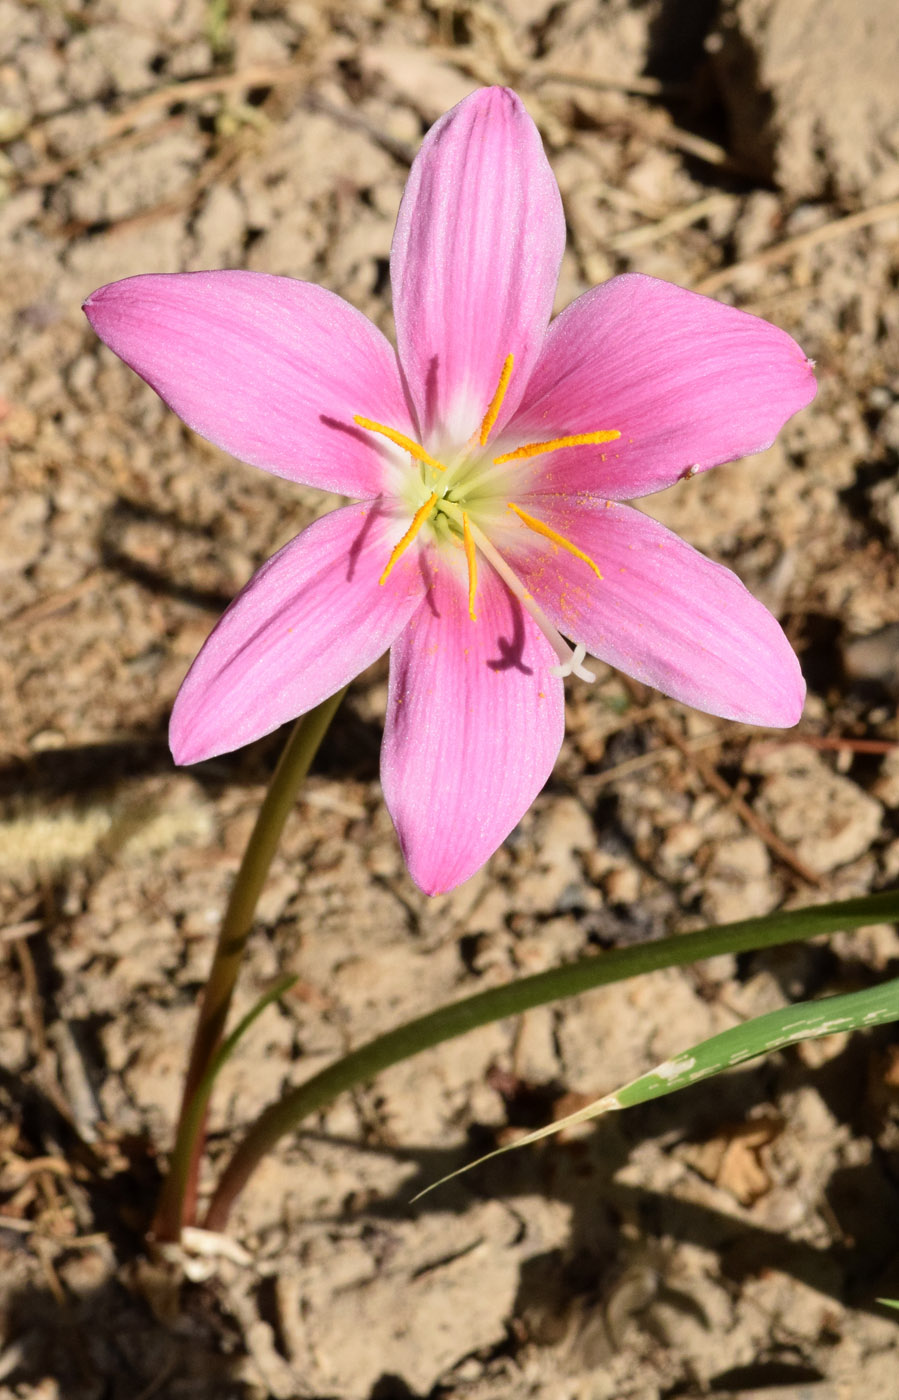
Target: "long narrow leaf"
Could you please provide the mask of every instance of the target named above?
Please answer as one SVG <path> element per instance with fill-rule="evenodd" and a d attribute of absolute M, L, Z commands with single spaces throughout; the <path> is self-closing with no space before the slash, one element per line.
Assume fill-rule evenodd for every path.
<path fill-rule="evenodd" d="M 212 1056 L 189 1099 L 182 1105 L 175 1150 L 172 1155 L 164 1189 L 166 1194 L 163 1203 L 175 1214 L 156 1214 L 163 1232 L 174 1227 L 176 1236 L 180 1234 L 182 1209 L 191 1165 L 190 1146 L 197 1141 L 201 1132 L 207 1107 L 217 1076 L 236 1048 L 243 1036 L 260 1014 L 291 987 L 297 980 L 296 975 L 285 975 L 279 979 L 262 994 Z M 170 1225 L 170 1221 L 176 1221 L 176 1227 Z"/>
<path fill-rule="evenodd" d="M 593 1103 L 488 1154 L 428 1186 L 415 1199 L 496 1156 L 541 1140 L 579 1123 L 671 1093 L 757 1057 L 804 1040 L 845 1031 L 868 1028 L 899 1019 L 899 978 L 869 989 L 793 1005 L 763 1015 L 711 1037 Z"/>
<path fill-rule="evenodd" d="M 245 1033 L 265 1009 L 288 991 L 297 981 L 297 974 L 287 974 L 276 980 L 259 998 L 250 1008 L 227 1038 L 220 1045 L 198 1087 L 198 1095 L 207 1097 L 219 1073 L 234 1052 Z"/>
<path fill-rule="evenodd" d="M 253 1123 L 222 1174 L 203 1223 L 208 1230 L 223 1230 L 234 1201 L 265 1154 L 284 1135 L 345 1091 L 373 1079 L 379 1072 L 412 1056 L 482 1026 L 529 1009 L 664 968 L 681 966 L 725 953 L 733 954 L 899 919 L 899 888 L 858 898 L 763 916 L 604 952 L 463 998 L 416 1018 L 352 1050 L 268 1106 Z"/>

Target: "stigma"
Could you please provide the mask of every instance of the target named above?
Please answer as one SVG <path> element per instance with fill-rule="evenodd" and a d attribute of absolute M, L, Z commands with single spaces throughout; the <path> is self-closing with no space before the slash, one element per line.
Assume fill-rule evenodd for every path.
<path fill-rule="evenodd" d="M 514 355 L 510 352 L 504 359 L 495 389 L 476 431 L 461 450 L 436 456 L 410 435 L 362 415 L 353 415 L 356 426 L 383 438 L 408 455 L 411 470 L 403 493 L 412 510 L 410 523 L 390 553 L 378 583 L 385 585 L 399 560 L 430 524 L 431 545 L 445 544 L 447 538 L 463 551 L 468 582 L 467 595 L 469 619 L 477 623 L 478 556 L 485 558 L 534 621 L 555 652 L 558 662 L 551 673 L 560 677 L 573 675 L 590 682 L 596 677 L 584 664 L 586 648 L 568 644 L 487 535 L 485 525 L 495 518 L 496 491 L 491 495 L 484 486 L 493 481 L 501 495 L 513 494 L 516 463 L 564 449 L 602 445 L 620 438 L 620 430 L 604 429 L 564 435 L 540 441 L 522 443 L 493 457 L 489 453 L 489 441 L 499 417 L 514 370 Z M 519 525 L 546 541 L 549 548 L 565 550 L 592 572 L 600 583 L 603 576 L 596 561 L 554 528 L 510 499 L 506 505 Z"/>

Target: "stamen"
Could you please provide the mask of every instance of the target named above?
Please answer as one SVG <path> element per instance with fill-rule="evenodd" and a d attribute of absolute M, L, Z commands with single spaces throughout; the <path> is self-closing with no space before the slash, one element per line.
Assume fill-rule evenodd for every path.
<path fill-rule="evenodd" d="M 439 498 L 435 492 L 415 513 L 409 528 L 398 543 L 393 549 L 388 562 L 379 580 L 379 584 L 383 586 L 398 560 L 413 541 L 432 511 Z"/>
<path fill-rule="evenodd" d="M 412 439 L 394 429 L 359 415 L 354 415 L 354 421 L 360 426 L 370 431 L 375 432 L 385 437 L 409 453 L 416 459 L 435 469 L 442 471 L 446 470 L 445 465 L 433 457 L 419 444 Z"/>
<path fill-rule="evenodd" d="M 572 651 L 548 617 L 528 592 L 503 557 L 479 528 L 469 522 L 469 532 L 473 542 L 489 561 L 493 567 L 532 618 L 554 650 L 561 664 L 559 668 L 552 668 L 552 673 L 562 675 L 574 674 L 585 680 L 594 680 L 594 676 L 580 664 L 586 654 L 583 648 Z M 452 503 L 442 500 L 441 509 L 453 518 L 459 519 L 464 513 Z"/>
<path fill-rule="evenodd" d="M 486 445 L 491 430 L 497 418 L 509 384 L 514 364 L 514 355 L 509 352 L 504 362 L 497 387 L 488 407 L 481 424 L 478 437 L 481 446 Z"/>
<path fill-rule="evenodd" d="M 468 600 L 469 614 L 472 621 L 477 620 L 474 608 L 477 578 L 477 569 L 476 550 L 467 512 L 462 511 L 463 542 L 468 571 Z"/>
<path fill-rule="evenodd" d="M 530 515 L 513 503 L 509 502 L 508 506 L 525 525 L 536 533 L 552 541 L 586 563 L 592 569 L 599 579 L 603 578 L 600 569 L 590 557 L 567 539 L 540 520 Z"/>
<path fill-rule="evenodd" d="M 514 460 L 528 458 L 568 447 L 606 443 L 618 439 L 622 434 L 617 430 L 609 430 L 570 435 L 544 442 L 540 442 L 523 445 L 494 459 L 494 464 L 498 465 Z"/>

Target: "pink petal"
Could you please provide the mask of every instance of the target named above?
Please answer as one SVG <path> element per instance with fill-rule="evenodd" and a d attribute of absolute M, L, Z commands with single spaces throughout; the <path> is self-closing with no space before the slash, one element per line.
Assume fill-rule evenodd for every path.
<path fill-rule="evenodd" d="M 627 506 L 557 505 L 538 495 L 527 502 L 529 509 L 592 558 L 602 573 L 601 581 L 584 562 L 522 528 L 493 538 L 561 632 L 620 670 L 699 710 L 742 722 L 775 727 L 793 726 L 800 717 L 806 690 L 797 659 L 777 621 L 730 570 L 707 559 L 660 524 Z"/>
<path fill-rule="evenodd" d="M 401 205 L 391 255 L 391 274 L 399 355 L 423 436 L 438 446 L 441 436 L 461 446 L 478 428 L 497 387 L 506 355 L 515 354 L 514 369 L 498 427 L 515 407 L 535 363 L 549 318 L 565 239 L 565 227 L 559 191 L 543 151 L 539 133 L 517 96 L 506 87 L 477 90 L 432 126 L 413 165 Z"/>
<path fill-rule="evenodd" d="M 565 435 L 615 428 L 622 438 L 604 445 L 563 449 L 531 460 L 546 492 L 591 489 L 612 500 L 634 498 L 666 488 L 692 467 L 702 470 L 769 447 L 784 422 L 813 399 L 816 389 L 811 363 L 788 333 L 752 315 L 662 281 L 638 274 L 627 274 L 583 294 L 552 323 L 522 406 L 503 436 L 521 442 L 546 441 Z"/>
<path fill-rule="evenodd" d="M 421 602 L 426 586 L 419 550 L 411 549 L 401 558 L 383 587 L 377 581 L 405 524 L 376 504 L 349 506 L 326 515 L 285 546 L 261 567 L 221 618 L 193 664 L 176 698 L 169 732 L 175 762 L 191 763 L 243 746 L 322 702 L 379 657 L 392 643 Z"/>
<path fill-rule="evenodd" d="M 479 869 L 515 826 L 548 778 L 560 748 L 564 727 L 563 686 L 550 672 L 557 661 L 551 647 L 499 578 L 482 562 L 478 580 L 476 623 L 469 618 L 466 585 L 449 560 L 440 562 L 431 591 L 391 650 L 390 685 L 382 762 L 382 785 L 411 876 L 427 894 L 445 893 Z"/>
<path fill-rule="evenodd" d="M 408 434 L 412 431 L 394 352 L 377 328 L 346 302 L 317 286 L 283 277 L 240 271 L 140 275 L 99 288 L 83 306 L 94 331 L 193 429 L 242 460 L 290 479 L 352 496 L 373 497 L 386 488 L 389 463 L 403 458 L 354 424 L 353 414 L 369 417 Z"/>

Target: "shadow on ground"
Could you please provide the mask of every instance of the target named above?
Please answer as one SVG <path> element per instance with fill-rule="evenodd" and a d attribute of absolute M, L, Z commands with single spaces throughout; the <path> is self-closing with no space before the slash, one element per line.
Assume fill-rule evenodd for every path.
<path fill-rule="evenodd" d="M 411 1196 L 493 1144 L 475 1132 L 467 1150 L 393 1149 L 344 1143 L 414 1163 L 416 1172 L 397 1194 L 337 1216 L 333 1224 L 406 1218 L 417 1212 L 465 1213 L 473 1195 L 504 1200 L 515 1210 L 516 1199 L 542 1193 L 571 1206 L 569 1244 L 524 1260 L 509 1338 L 555 1343 L 573 1317 L 599 1319 L 605 1349 L 620 1346 L 622 1324 L 653 1329 L 652 1303 L 665 1302 L 704 1321 L 701 1304 L 665 1275 L 681 1244 L 697 1244 L 718 1254 L 722 1279 L 736 1287 L 752 1276 L 780 1272 L 842 1305 L 879 1312 L 876 1298 L 899 1291 L 899 1194 L 888 1157 L 875 1154 L 866 1164 L 838 1169 L 827 1183 L 824 1201 L 808 1203 L 831 1221 L 833 1242 L 825 1247 L 799 1240 L 718 1209 L 620 1181 L 619 1174 L 644 1139 L 698 1140 L 724 1122 L 740 1121 L 788 1087 L 811 1085 L 840 1119 L 858 1131 L 863 1125 L 863 1081 L 873 1038 L 892 1043 L 887 1030 L 863 1043 L 860 1037 L 818 1070 L 810 1070 L 791 1054 L 719 1080 L 713 1102 L 701 1086 L 604 1122 L 590 1137 L 511 1153 L 438 1190 L 421 1204 L 410 1205 Z M 132 1228 L 139 1206 L 155 1195 L 155 1171 L 142 1180 L 125 1175 L 90 1190 L 95 1229 L 103 1230 L 116 1256 L 101 1279 L 68 1267 L 64 1249 L 47 1268 L 48 1286 L 29 1281 L 11 1295 L 6 1347 L 0 1362 L 9 1387 L 53 1378 L 66 1400 L 132 1400 L 139 1396 L 188 1396 L 193 1400 L 243 1400 L 259 1391 L 240 1378 L 244 1325 L 229 1316 L 215 1281 L 181 1286 L 180 1294 L 153 1286 L 154 1271 L 142 1259 L 139 1232 Z M 43 1125 L 54 1142 L 65 1132 L 56 1110 L 29 1089 L 16 1105 L 34 1135 Z M 815 1380 L 818 1374 L 783 1360 L 762 1358 L 749 1377 L 755 1385 Z M 369 1400 L 409 1400 L 414 1396 L 399 1376 L 384 1376 L 376 1383 Z M 621 1306 L 622 1282 L 638 1266 L 653 1282 L 648 1292 Z M 28 1237 L 0 1229 L 0 1245 L 11 1263 L 29 1247 Z M 742 1374 L 719 1377 L 722 1390 L 742 1388 L 748 1381 Z M 539 1093 L 532 1098 L 526 1117 L 539 1113 Z M 312 1133 L 305 1136 L 334 1144 L 339 1140 Z"/>

